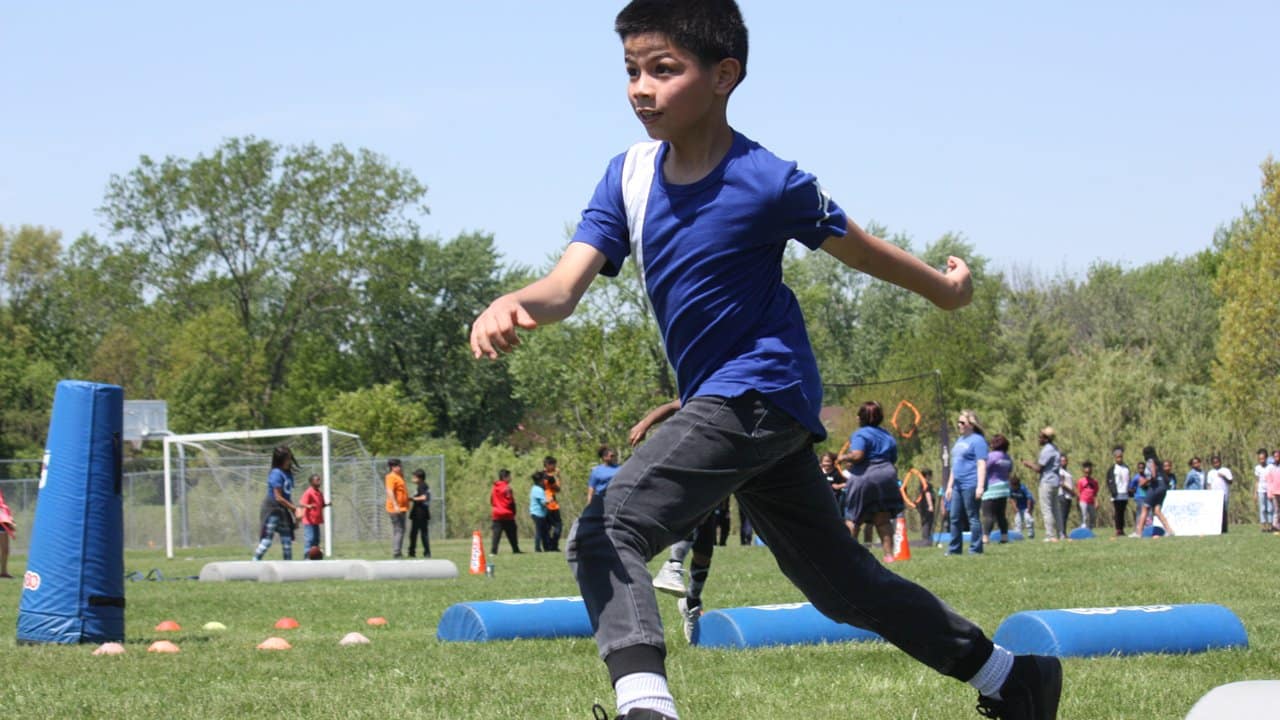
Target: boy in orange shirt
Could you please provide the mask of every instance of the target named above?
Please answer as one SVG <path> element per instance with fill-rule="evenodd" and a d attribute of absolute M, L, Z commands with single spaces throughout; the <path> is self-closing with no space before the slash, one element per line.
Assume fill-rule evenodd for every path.
<path fill-rule="evenodd" d="M 393 537 L 392 542 L 393 559 L 398 559 L 402 558 L 402 550 L 405 531 L 409 500 L 400 460 L 392 457 L 388 462 L 388 472 L 384 478 L 384 483 L 387 497 L 385 507 L 391 521 Z"/>

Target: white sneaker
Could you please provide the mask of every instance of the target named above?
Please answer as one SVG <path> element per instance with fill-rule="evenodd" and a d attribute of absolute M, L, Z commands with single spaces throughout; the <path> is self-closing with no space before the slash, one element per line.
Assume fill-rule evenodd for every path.
<path fill-rule="evenodd" d="M 682 565 L 667 560 L 662 566 L 652 582 L 655 589 L 683 598 L 687 591 L 684 579 L 685 570 Z"/>
<path fill-rule="evenodd" d="M 684 635 L 687 641 L 691 644 L 695 644 L 697 640 L 700 617 L 702 613 L 701 606 L 689 607 L 687 598 L 683 597 L 678 600 L 678 609 L 681 615 Z"/>

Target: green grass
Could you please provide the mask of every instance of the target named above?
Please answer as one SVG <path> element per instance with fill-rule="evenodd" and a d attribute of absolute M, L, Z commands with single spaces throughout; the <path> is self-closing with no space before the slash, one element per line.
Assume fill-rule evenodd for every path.
<path fill-rule="evenodd" d="M 127 583 L 127 655 L 94 658 L 91 646 L 16 646 L 12 634 L 0 641 L 0 706 L 22 717 L 216 718 L 273 717 L 360 718 L 589 718 L 592 702 L 612 708 L 612 693 L 591 639 L 464 644 L 436 642 L 435 627 L 446 606 L 468 600 L 575 595 L 576 588 L 560 555 L 498 555 L 494 580 L 466 575 L 469 542 L 451 541 L 434 544 L 435 555 L 455 561 L 464 575 L 456 580 L 412 582 L 200 583 L 195 581 Z M 1213 602 L 1229 606 L 1249 631 L 1250 648 L 1199 654 L 1068 660 L 1061 717 L 1093 720 L 1107 718 L 1181 718 L 1205 691 L 1231 681 L 1280 678 L 1280 623 L 1274 585 L 1280 539 L 1240 525 L 1225 537 L 1075 542 L 1055 545 L 1033 541 L 991 547 L 986 557 L 943 558 L 937 550 L 913 549 L 915 558 L 894 568 L 920 582 L 992 633 L 1003 618 L 1019 610 L 1064 607 Z M 750 651 L 712 651 L 688 647 L 679 633 L 673 600 L 662 597 L 669 646 L 668 673 L 684 719 L 833 717 L 945 719 L 973 717 L 974 692 L 966 685 L 935 674 L 887 644 L 792 647 Z M 733 546 L 718 549 L 706 596 L 708 608 L 797 601 L 801 595 L 781 576 L 765 548 Z M 159 552 L 129 552 L 125 559 L 128 570 L 160 569 L 168 577 L 195 575 L 207 561 L 243 558 L 244 552 L 199 550 L 167 562 Z M 170 637 L 183 651 L 174 657 L 146 653 L 157 622 L 176 619 L 184 628 Z M 14 629 L 20 590 L 18 581 L 0 581 L 0 627 Z M 254 646 L 271 635 L 285 636 L 295 647 L 289 652 L 260 652 Z M 341 648 L 336 642 L 349 631 L 364 632 L 372 645 Z M 285 614 L 301 621 L 297 631 L 275 631 L 272 624 Z M 212 619 L 228 625 L 226 632 L 208 633 L 199 628 Z M 389 626 L 371 629 L 364 621 L 375 614 L 387 617 Z M 380 558 L 385 547 L 360 547 L 364 557 Z M 15 556 L 12 568 L 20 575 L 24 558 Z"/>

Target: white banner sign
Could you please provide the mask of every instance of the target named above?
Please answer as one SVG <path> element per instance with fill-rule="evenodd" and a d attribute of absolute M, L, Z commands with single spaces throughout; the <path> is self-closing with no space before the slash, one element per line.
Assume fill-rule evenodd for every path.
<path fill-rule="evenodd" d="M 1174 533 L 1181 536 L 1220 535 L 1223 509 L 1223 497 L 1221 491 L 1211 490 L 1170 490 L 1167 494 L 1162 510 L 1172 527 Z M 1157 517 L 1154 524 L 1163 526 Z"/>

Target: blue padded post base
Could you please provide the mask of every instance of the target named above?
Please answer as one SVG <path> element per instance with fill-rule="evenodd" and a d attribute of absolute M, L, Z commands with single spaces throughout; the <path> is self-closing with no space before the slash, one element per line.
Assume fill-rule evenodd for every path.
<path fill-rule="evenodd" d="M 448 607 L 440 619 L 436 635 L 438 640 L 460 642 L 484 642 L 498 640 L 573 637 L 592 637 L 593 631 L 581 596 L 556 598 L 538 598 L 460 603 Z"/>
<path fill-rule="evenodd" d="M 702 647 L 741 649 L 782 645 L 877 641 L 882 639 L 879 634 L 833 621 L 818 611 L 809 602 L 788 604 L 724 609 L 707 612 L 702 616 L 695 645 Z"/>
<path fill-rule="evenodd" d="M 1241 621 L 1228 608 L 1213 604 L 1192 604 L 1046 610 L 1019 612 L 1005 619 L 997 629 L 992 641 L 1017 654 L 1029 653 L 1062 657 L 1081 657 L 1154 653 L 1191 653 L 1223 648 L 1248 647 L 1247 633 Z"/>

